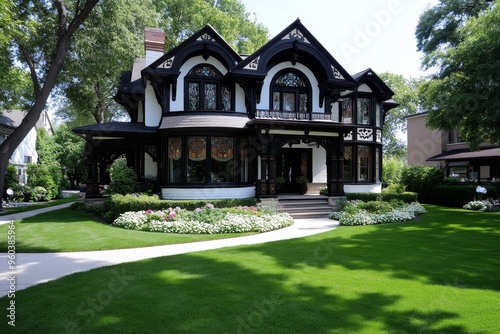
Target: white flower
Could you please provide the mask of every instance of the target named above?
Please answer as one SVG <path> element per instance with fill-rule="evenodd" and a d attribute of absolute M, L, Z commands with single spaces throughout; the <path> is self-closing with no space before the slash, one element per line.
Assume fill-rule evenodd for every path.
<path fill-rule="evenodd" d="M 476 188 L 476 192 L 480 194 L 485 194 L 487 193 L 487 189 L 486 188 L 481 186 L 477 186 Z"/>

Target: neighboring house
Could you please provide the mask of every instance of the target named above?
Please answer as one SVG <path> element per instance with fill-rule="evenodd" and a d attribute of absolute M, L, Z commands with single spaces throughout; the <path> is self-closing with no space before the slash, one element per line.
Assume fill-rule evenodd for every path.
<path fill-rule="evenodd" d="M 25 184 L 27 181 L 27 167 L 28 163 L 37 163 L 38 159 L 36 148 L 37 129 L 42 127 L 46 128 L 49 133 L 53 133 L 51 123 L 47 112 L 43 111 L 39 120 L 26 136 L 21 143 L 16 149 L 9 160 L 9 163 L 15 166 L 17 170 L 17 177 L 19 184 Z M 20 125 L 25 115 L 25 111 L 19 110 L 13 110 L 9 111 L 3 111 L 0 117 L 0 144 Z"/>
<path fill-rule="evenodd" d="M 351 75 L 341 66 L 300 22 L 298 19 L 252 55 L 239 55 L 209 24 L 173 49 L 164 54 L 164 32 L 157 29 L 145 29 L 145 58 L 136 61 L 132 70 L 124 73 L 115 100 L 126 108 L 131 118 L 131 122 L 115 122 L 77 127 L 73 131 L 86 137 L 89 166 L 87 196 L 98 195 L 99 186 L 108 182 L 107 166 L 117 157 L 123 155 L 141 178 L 151 177 L 156 179 L 163 199 L 199 199 L 262 197 L 275 197 L 277 181 L 285 182 L 287 192 L 298 192 L 297 178 L 305 177 L 314 185 L 326 185 L 330 196 L 353 192 L 381 192 L 382 128 L 386 111 L 399 105 L 392 99 L 393 91 L 370 69 Z"/>
<path fill-rule="evenodd" d="M 446 176 L 483 181 L 488 181 L 500 178 L 500 146 L 487 143 L 482 143 L 478 151 L 471 151 L 468 146 L 460 137 L 456 131 L 451 131 L 431 130 L 426 127 L 426 120 L 427 112 L 413 115 L 407 117 L 408 162 L 410 166 L 419 165 L 436 166 L 446 170 Z"/>

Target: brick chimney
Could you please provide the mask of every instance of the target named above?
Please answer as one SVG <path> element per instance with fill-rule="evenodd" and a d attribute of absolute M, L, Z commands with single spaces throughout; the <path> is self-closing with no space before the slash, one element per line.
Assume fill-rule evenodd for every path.
<path fill-rule="evenodd" d="M 144 33 L 144 41 L 146 61 L 146 67 L 164 54 L 165 40 L 165 33 L 163 30 L 155 28 L 145 28 Z"/>

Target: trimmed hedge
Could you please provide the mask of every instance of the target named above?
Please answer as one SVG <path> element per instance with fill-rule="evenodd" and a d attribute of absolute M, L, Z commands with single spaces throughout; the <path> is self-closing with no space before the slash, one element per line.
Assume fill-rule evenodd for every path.
<path fill-rule="evenodd" d="M 444 206 L 461 208 L 469 202 L 479 198 L 478 194 L 476 192 L 477 184 L 473 185 L 441 185 L 434 188 L 432 194 L 432 204 L 440 205 Z M 487 190 L 487 194 L 481 196 L 483 199 L 492 198 L 498 198 L 500 194 L 496 186 L 489 186 L 484 186 Z"/>
<path fill-rule="evenodd" d="M 241 206 L 255 206 L 257 202 L 256 198 L 236 199 L 197 200 L 162 200 L 156 195 L 125 195 L 113 194 L 104 201 L 104 211 L 106 211 L 106 220 L 111 221 L 117 218 L 121 214 L 130 211 L 155 210 L 165 210 L 165 209 L 178 207 L 189 210 L 194 210 L 199 207 L 204 207 L 208 202 L 219 208 Z"/>
<path fill-rule="evenodd" d="M 418 194 L 418 198 L 421 203 L 433 204 L 432 200 L 433 198 L 433 192 L 435 187 L 444 183 L 444 171 L 439 169 L 439 168 L 427 166 L 408 166 L 403 168 L 401 179 L 401 183 L 405 185 L 407 190 L 411 192 L 415 192 Z"/>
<path fill-rule="evenodd" d="M 417 193 L 411 192 L 405 192 L 401 194 L 395 193 L 381 193 L 345 193 L 347 200 L 361 200 L 365 202 L 374 201 L 381 201 L 388 202 L 394 199 L 403 201 L 407 203 L 417 202 L 418 198 Z"/>

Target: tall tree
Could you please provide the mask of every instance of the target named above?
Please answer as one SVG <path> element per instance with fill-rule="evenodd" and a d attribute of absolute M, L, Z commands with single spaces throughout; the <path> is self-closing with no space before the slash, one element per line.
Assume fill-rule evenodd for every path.
<path fill-rule="evenodd" d="M 63 176 L 67 178 L 71 189 L 75 189 L 82 180 L 84 180 L 87 170 L 85 152 L 85 141 L 80 137 L 71 131 L 67 124 L 62 124 L 55 130 L 54 139 L 57 149 L 57 156 L 62 170 Z"/>
<path fill-rule="evenodd" d="M 112 99 L 119 84 L 121 72 L 132 67 L 135 57 L 143 54 L 143 36 L 145 27 L 158 27 L 159 16 L 151 0 L 138 1 L 134 0 L 116 0 L 102 2 L 91 14 L 83 27 L 76 32 L 74 38 L 75 48 L 69 54 L 62 73 L 64 84 L 60 86 L 61 93 L 65 98 L 62 105 L 56 115 L 66 121 L 71 121 L 72 125 L 84 125 L 92 123 L 103 123 L 125 117 L 125 111 Z"/>
<path fill-rule="evenodd" d="M 268 41 L 268 29 L 262 24 L 258 23 L 254 20 L 250 19 L 250 15 L 246 10 L 244 4 L 239 0 L 154 0 L 161 17 L 160 27 L 166 31 L 166 49 L 168 50 L 174 47 L 197 31 L 208 23 L 214 27 L 234 49 L 241 53 L 246 54 L 253 52 Z"/>
<path fill-rule="evenodd" d="M 124 110 L 113 99 L 120 80 L 121 71 L 131 68 L 135 57 L 143 56 L 143 33 L 145 27 L 160 27 L 166 31 L 166 50 L 170 50 L 209 22 L 238 52 L 251 53 L 268 41 L 268 30 L 262 25 L 250 19 L 250 15 L 245 10 L 244 4 L 239 0 L 147 0 L 139 2 L 134 0 L 116 0 L 104 3 L 97 8 L 88 19 L 88 23 L 75 36 L 78 51 L 71 53 L 63 72 L 74 79 L 65 81 L 69 84 L 63 87 L 64 102 L 56 115 L 73 125 L 83 125 L 91 123 L 101 123 L 119 119 L 125 116 Z"/>
<path fill-rule="evenodd" d="M 14 60 L 10 57 L 11 39 L 16 30 L 17 22 L 13 14 L 14 4 L 9 0 L 0 0 L 0 115 L 6 110 L 17 108 L 22 108 L 32 97 L 32 93 L 29 89 L 30 78 L 28 72 L 20 68 L 12 65 Z"/>
<path fill-rule="evenodd" d="M 19 0 L 12 9 L 12 18 L 17 21 L 18 27 L 10 40 L 11 46 L 8 50 L 8 57 L 12 59 L 12 63 L 20 62 L 29 70 L 33 93 L 33 102 L 22 122 L 14 131 L 0 146 L 0 195 L 4 190 L 4 179 L 10 157 L 16 148 L 38 120 L 56 83 L 67 53 L 71 45 L 72 39 L 75 32 L 89 15 L 100 0 L 89 0 L 83 1 L 75 0 L 33 1 Z M 0 210 L 2 205 L 0 200 Z"/>
<path fill-rule="evenodd" d="M 423 79 L 409 78 L 405 78 L 404 76 L 387 72 L 380 73 L 380 77 L 395 93 L 393 99 L 397 101 L 400 105 L 396 108 L 390 110 L 386 115 L 383 130 L 383 138 L 384 156 L 400 158 L 405 157 L 407 152 L 406 143 L 400 137 L 406 130 L 406 123 L 405 116 L 416 114 L 419 110 L 419 106 L 418 87 Z"/>
<path fill-rule="evenodd" d="M 497 75 L 500 71 L 500 41 L 497 37 L 500 33 L 500 1 L 495 1 L 489 8 L 481 11 L 475 16 L 469 16 L 463 25 L 455 30 L 456 42 L 453 48 L 449 47 L 434 55 L 437 67 L 437 73 L 428 81 L 422 85 L 421 93 L 423 109 L 429 111 L 427 122 L 428 127 L 445 130 L 457 130 L 462 138 L 474 149 L 478 148 L 480 143 L 486 141 L 494 143 L 500 143 L 500 87 Z"/>
<path fill-rule="evenodd" d="M 456 47 L 460 43 L 462 38 L 458 30 L 464 26 L 468 19 L 477 16 L 488 7 L 492 0 L 441 0 L 438 4 L 433 7 L 428 8 L 421 14 L 416 28 L 417 50 L 423 52 L 424 56 L 422 65 L 426 68 L 440 65 L 442 53 L 450 48 Z"/>

